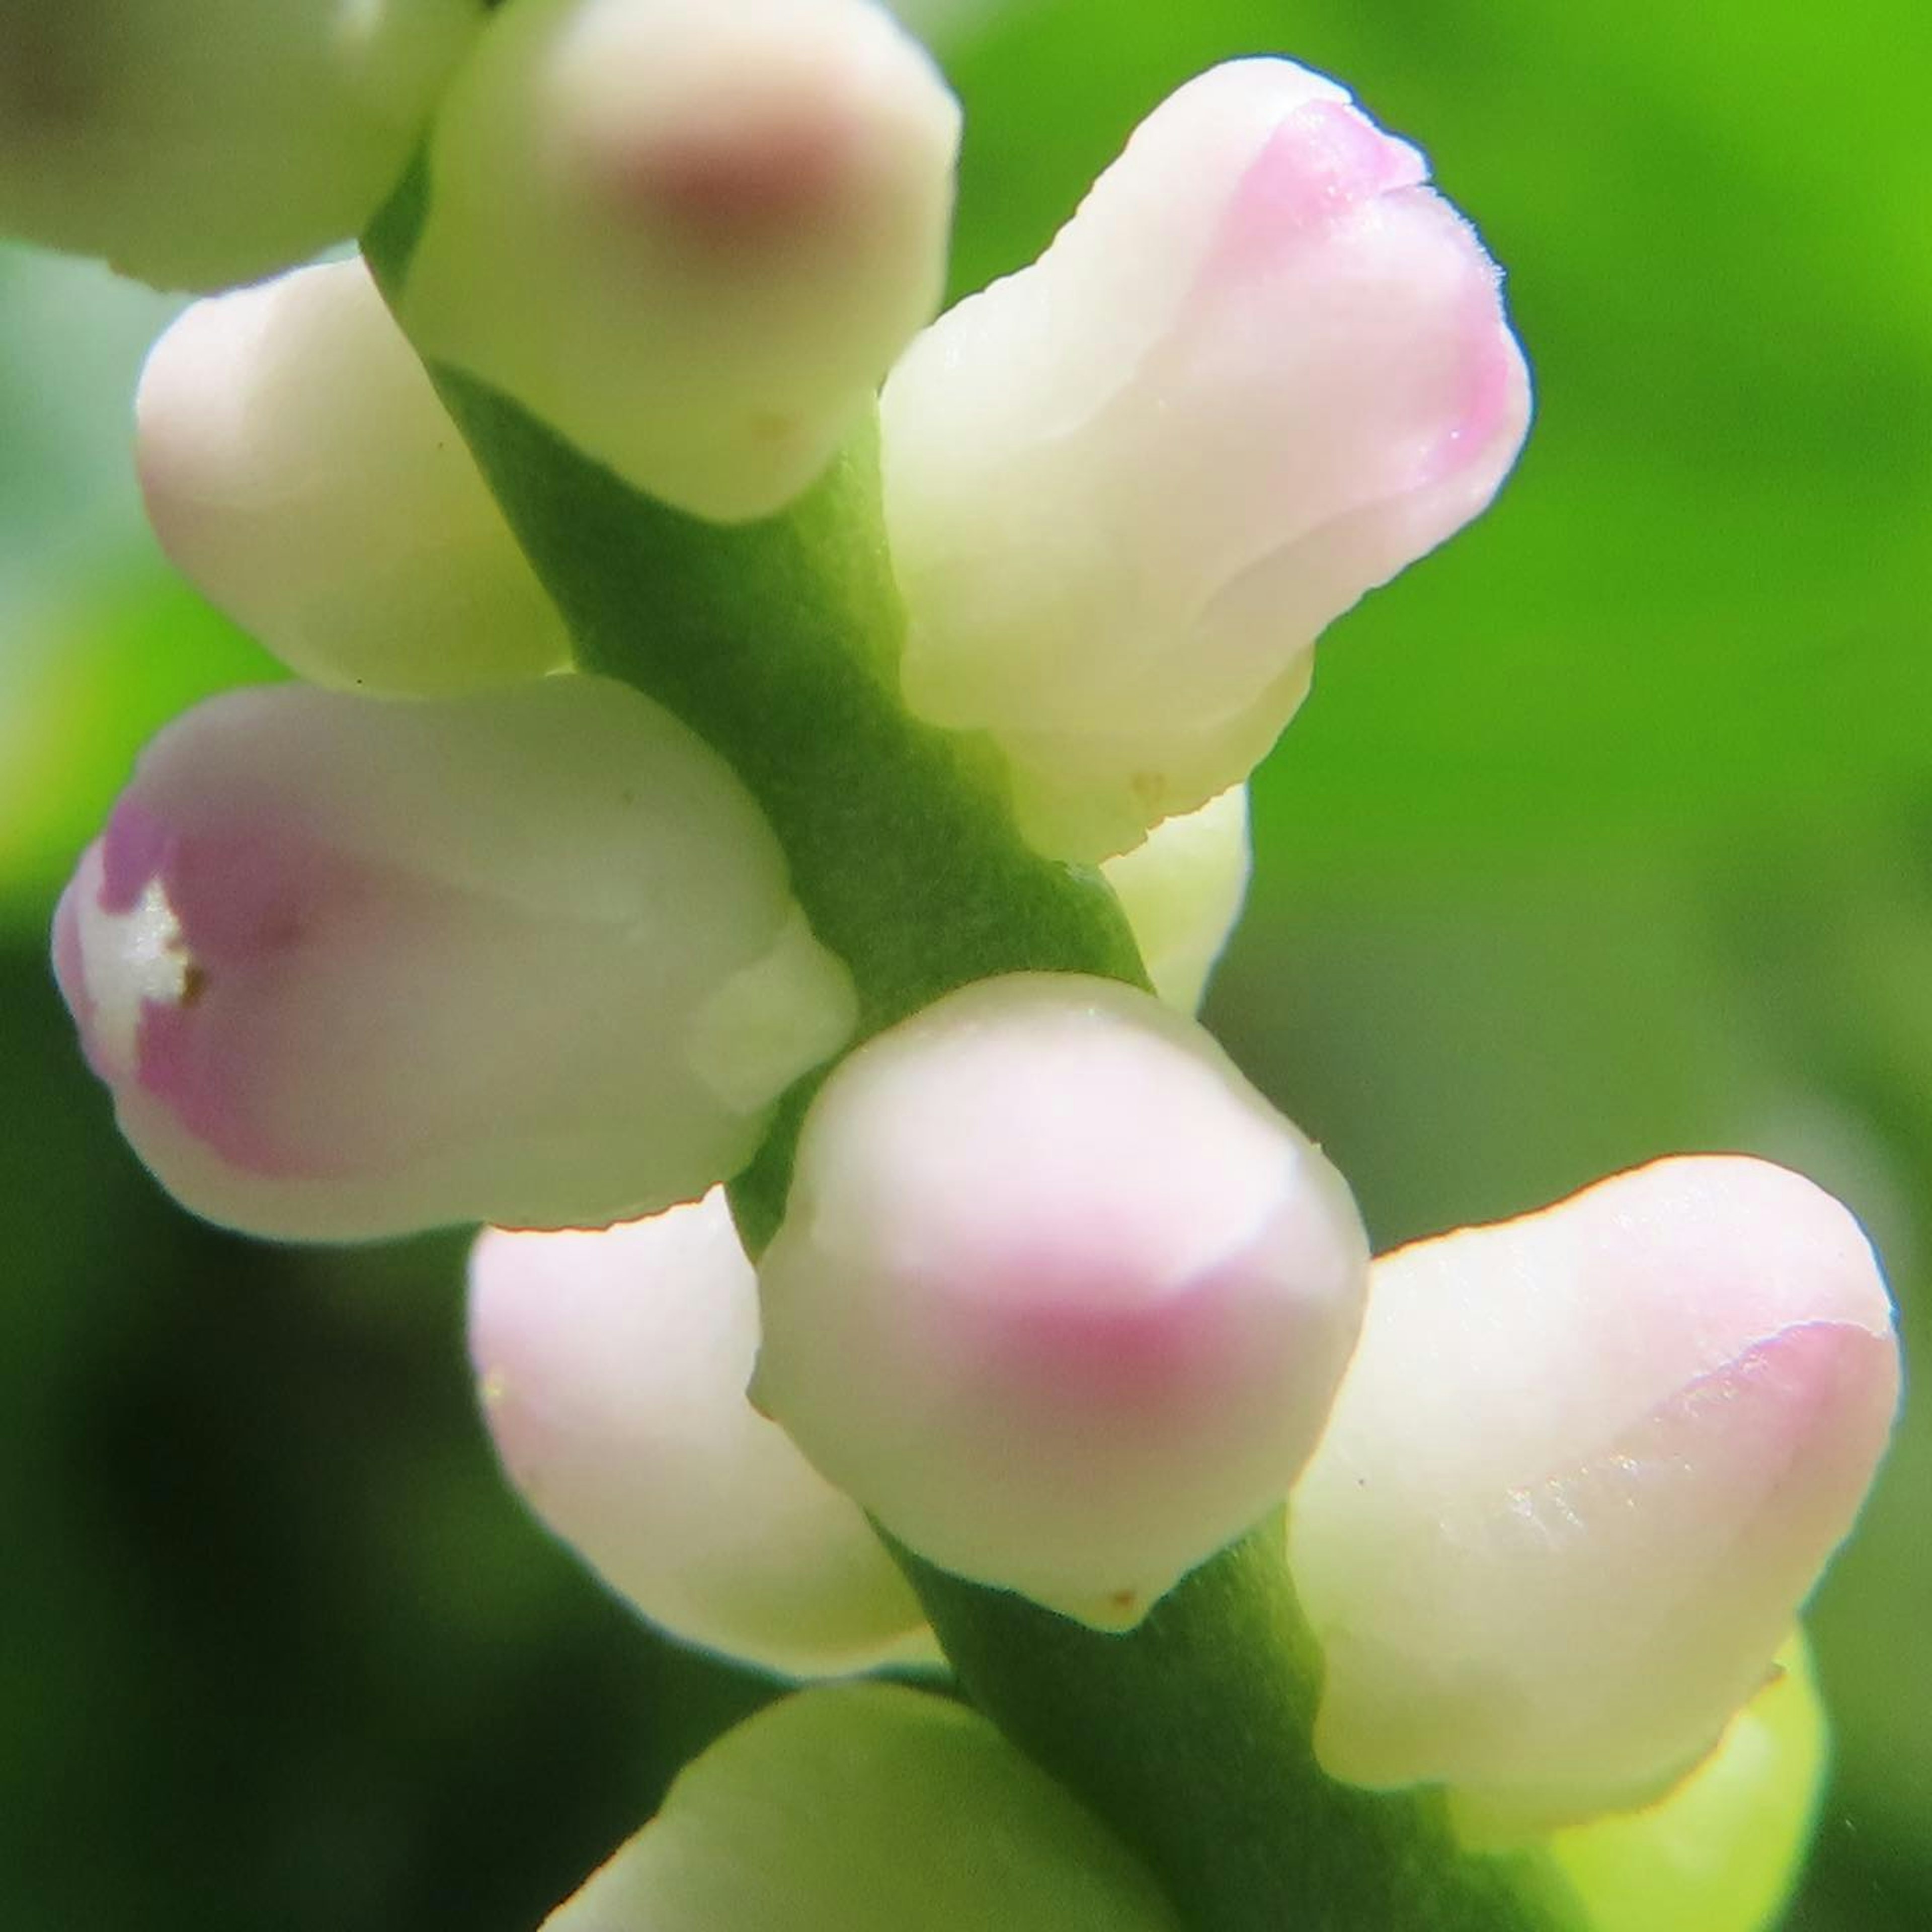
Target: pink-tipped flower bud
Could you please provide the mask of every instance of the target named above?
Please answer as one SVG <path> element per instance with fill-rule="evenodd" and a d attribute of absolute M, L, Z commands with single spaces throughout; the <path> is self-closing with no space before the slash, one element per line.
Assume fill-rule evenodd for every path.
<path fill-rule="evenodd" d="M 232 285 L 290 266 L 366 226 L 403 172 L 440 90 L 482 22 L 481 0 L 8 0 L 0 9 L 0 232 L 70 252 L 104 256 L 115 268 L 162 286 L 202 290 Z"/>
<path fill-rule="evenodd" d="M 1766 1678 L 1798 1606 L 1855 1518 L 1888 1437 L 1900 1375 L 1891 1304 L 1872 1250 L 1851 1214 L 1809 1182 L 1766 1162 L 1730 1156 L 1673 1159 L 1612 1178 L 1539 1214 L 1421 1243 L 1376 1262 L 1363 1338 L 1323 1443 L 1295 1493 L 1290 1519 L 1292 1568 L 1328 1664 L 1315 1745 L 1332 1774 L 1364 1785 L 1448 1784 L 1466 1831 L 1493 1838 L 1648 1801 L 1694 1766 Z"/>
<path fill-rule="evenodd" d="M 1131 988 L 1070 975 L 1021 975 L 974 984 L 866 1045 L 837 1070 L 806 1120 L 788 1216 L 760 1268 L 765 1330 L 755 1393 L 820 1469 L 916 1552 L 969 1579 L 1011 1588 L 1100 1628 L 1131 1626 L 1182 1576 L 1256 1522 L 1285 1495 L 1316 1442 L 1356 1336 L 1366 1282 L 1366 1243 L 1348 1188 L 1320 1152 L 1252 1090 L 1197 1024 Z"/>
<path fill-rule="evenodd" d="M 434 140 L 431 204 L 399 311 L 423 352 L 505 393 L 634 486 L 700 516 L 733 521 L 774 512 L 814 479 L 870 401 L 891 362 L 938 304 L 950 223 L 958 110 L 926 52 L 871 0 L 524 0 L 498 15 L 452 90 Z"/>
<path fill-rule="evenodd" d="M 1043 850 L 1094 860 L 1126 850 L 1162 818 L 1190 811 L 1246 776 L 1306 692 L 1317 633 L 1369 590 L 1444 540 L 1487 505 L 1521 444 L 1529 406 L 1526 368 L 1502 314 L 1497 270 L 1463 219 L 1427 186 L 1423 157 L 1370 122 L 1336 85 L 1281 60 L 1246 60 L 1215 69 L 1156 110 L 1037 264 L 958 305 L 921 337 L 894 371 L 883 396 L 886 518 L 911 623 L 902 676 L 911 708 L 940 724 L 991 732 L 1010 759 L 1022 825 Z"/>
<path fill-rule="evenodd" d="M 1180 1932 L 1158 1888 L 1118 1838 L 974 1711 L 902 1686 L 867 1684 L 814 1688 L 772 1703 L 729 1732 L 680 1774 L 658 1815 L 545 1922 L 544 1932 Z"/>
<path fill-rule="evenodd" d="M 532 1227 L 601 1225 L 698 1196 L 750 1156 L 776 1094 L 840 1044 L 854 1016 L 848 976 L 815 942 L 788 891 L 783 856 L 754 803 L 721 760 L 685 728 L 626 686 L 564 675 L 500 693 L 398 704 L 286 686 L 232 693 L 189 712 L 154 741 L 58 907 L 53 936 L 56 971 L 92 1065 L 113 1090 L 121 1127 L 160 1181 L 195 1212 L 248 1232 L 292 1238 L 357 1238 L 473 1220 Z"/>
<path fill-rule="evenodd" d="M 1102 873 L 1120 902 L 1154 990 L 1166 1003 L 1186 1013 L 1198 1012 L 1214 968 L 1240 916 L 1252 869 L 1247 788 L 1238 785 L 1195 812 L 1166 820 L 1131 851 L 1106 862 Z"/>
<path fill-rule="evenodd" d="M 147 359 L 136 399 L 137 460 L 149 518 L 171 560 L 215 602 L 296 672 L 318 682 L 383 694 L 433 695 L 542 676 L 568 662 L 568 638 L 422 369 L 359 259 L 316 266 L 191 305 L 164 334 Z"/>
<path fill-rule="evenodd" d="M 757 1284 L 721 1192 L 653 1218 L 594 1232 L 484 1232 L 472 1253 L 468 1334 L 484 1413 L 506 1471 L 538 1514 L 647 1616 L 681 1638 L 799 1676 L 862 1670 L 930 1641 L 910 1590 L 857 1507 L 817 1474 L 780 1428 L 754 1411 L 746 1394 L 759 1343 Z"/>

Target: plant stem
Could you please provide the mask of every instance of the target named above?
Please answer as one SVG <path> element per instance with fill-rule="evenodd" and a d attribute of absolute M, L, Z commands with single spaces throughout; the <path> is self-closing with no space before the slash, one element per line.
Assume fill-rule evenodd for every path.
<path fill-rule="evenodd" d="M 728 528 L 703 522 L 638 494 L 496 393 L 453 370 L 431 372 L 514 530 L 572 629 L 583 668 L 627 681 L 679 716 L 728 760 L 764 809 L 789 858 L 793 889 L 818 938 L 847 962 L 860 997 L 860 1040 L 974 980 L 1019 970 L 1088 973 L 1145 986 L 1144 972 L 1118 902 L 1097 874 L 1033 853 L 1014 826 L 1001 762 L 988 745 L 922 724 L 899 702 L 896 669 L 905 622 L 885 548 L 872 439 L 862 438 L 812 490 L 778 518 Z M 1462 1853 L 1433 1798 L 1359 1793 L 1328 1781 L 1310 1751 L 1320 1664 L 1294 1597 L 1278 1523 L 1205 1564 L 1126 1636 L 1100 1634 L 1006 1594 L 967 1584 L 898 1550 L 962 1683 L 984 1711 L 1141 1852 L 1195 1932 L 1558 1932 L 1574 1921 L 1539 1864 Z M 815 1082 L 788 1095 L 758 1160 L 732 1186 L 733 1210 L 754 1254 L 778 1225 L 799 1125 Z M 364 244 L 392 297 L 405 268 L 428 184 L 418 171 Z"/>

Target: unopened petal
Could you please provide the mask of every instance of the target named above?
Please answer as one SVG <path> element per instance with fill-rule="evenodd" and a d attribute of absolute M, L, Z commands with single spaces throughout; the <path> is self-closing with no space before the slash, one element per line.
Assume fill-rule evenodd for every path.
<path fill-rule="evenodd" d="M 839 1044 L 854 1017 L 849 982 L 821 948 L 799 946 L 782 855 L 762 817 L 722 761 L 676 721 L 625 686 L 567 675 L 466 698 L 396 704 L 288 686 L 234 693 L 196 708 L 155 740 L 63 901 L 55 924 L 56 963 L 92 1063 L 113 1089 L 122 1128 L 166 1186 L 196 1212 L 247 1231 L 291 1238 L 354 1238 L 474 1219 L 534 1227 L 602 1225 L 698 1196 L 749 1157 L 776 1093 Z M 692 1054 L 698 1019 L 720 988 L 778 950 L 795 969 L 763 979 L 765 1091 L 736 1078 L 725 1091 Z"/>
<path fill-rule="evenodd" d="M 1155 992 L 1168 1004 L 1190 1014 L 1198 1010 L 1210 974 L 1241 912 L 1252 869 L 1247 790 L 1238 785 L 1194 812 L 1165 820 L 1135 850 L 1106 862 L 1102 873 L 1120 900 Z"/>
<path fill-rule="evenodd" d="M 382 694 L 437 694 L 541 676 L 568 662 L 569 640 L 413 352 L 392 320 L 363 262 L 353 260 L 316 266 L 192 305 L 163 336 L 146 362 L 136 402 L 137 458 L 149 518 L 170 557 L 214 602 L 298 674 L 320 683 Z"/>
<path fill-rule="evenodd" d="M 746 1396 L 758 1346 L 756 1280 L 720 1192 L 656 1217 L 595 1232 L 484 1232 L 470 1264 L 469 1341 L 485 1415 L 506 1472 L 538 1515 L 647 1616 L 681 1637 L 784 1672 L 808 1675 L 865 1670 L 916 1645 L 924 1621 L 908 1588 L 858 1508 L 813 1471 L 782 1430 L 755 1412 Z"/>
<path fill-rule="evenodd" d="M 1496 1825 L 1546 1826 L 1654 1797 L 1694 1766 L 1765 1678 L 1792 1616 L 1856 1516 L 1886 1441 L 1898 1396 L 1898 1350 L 1888 1298 L 1870 1247 L 1850 1214 L 1808 1182 L 1765 1162 L 1712 1156 L 1670 1160 L 1612 1179 L 1540 1214 L 1420 1244 L 1376 1262 L 1360 1349 L 1292 1510 L 1292 1564 L 1328 1662 L 1316 1749 L 1333 1774 L 1366 1785 L 1448 1783 Z"/>
<path fill-rule="evenodd" d="M 774 1704 L 726 1735 L 680 1776 L 658 1816 L 546 1922 L 545 1932 L 1174 1932 L 1175 1921 L 1151 1881 L 1113 1838 L 982 1718 L 958 1705 L 897 1687 L 868 1685 L 811 1690 Z"/>
<path fill-rule="evenodd" d="M 757 1394 L 820 1468 L 916 1551 L 968 1578 L 1012 1588 L 1098 1626 L 1131 1625 L 1181 1576 L 1259 1520 L 1282 1496 L 1314 1444 L 1357 1332 L 1366 1270 L 1366 1241 L 1347 1187 L 1318 1150 L 1250 1089 L 1198 1027 L 1132 988 L 1072 976 L 1022 975 L 965 988 L 862 1048 L 836 1072 L 806 1119 L 787 1218 L 760 1268 L 765 1328 Z"/>
<path fill-rule="evenodd" d="M 958 110 L 924 51 L 869 0 L 525 0 L 498 15 L 440 118 L 434 148 L 430 213 L 411 266 L 400 314 L 424 352 L 506 394 L 637 488 L 704 517 L 734 521 L 773 512 L 812 482 L 871 401 L 890 364 L 936 308 L 944 279 Z"/>
<path fill-rule="evenodd" d="M 1718 1747 L 1687 1780 L 1652 1806 L 1556 1834 L 1550 1850 L 1583 1903 L 1592 1932 L 1771 1932 L 1810 1846 L 1827 1767 L 1827 1728 L 1804 1636 L 1795 1632 L 1780 1652 L 1772 1678 L 1733 1718 Z"/>
<path fill-rule="evenodd" d="M 1191 82 L 1154 113 L 1038 263 L 962 304 L 925 333 L 895 370 L 883 398 L 887 521 L 912 623 L 903 667 L 908 704 L 938 724 L 990 731 L 1009 754 L 1022 824 L 1041 848 L 1070 858 L 1104 858 L 1244 778 L 1306 692 L 1316 634 L 1362 595 L 1448 536 L 1488 503 L 1520 446 L 1528 413 L 1526 370 L 1502 311 L 1497 271 L 1463 220 L 1426 186 L 1420 155 L 1370 122 L 1336 85 L 1282 60 L 1233 62 Z"/>
<path fill-rule="evenodd" d="M 234 285 L 292 266 L 366 226 L 404 171 L 436 98 L 484 19 L 477 0 L 198 0 L 186 8 L 164 0 L 9 0 L 0 13 L 0 231 L 70 252 L 104 256 L 116 268 L 163 286 L 200 290 Z"/>

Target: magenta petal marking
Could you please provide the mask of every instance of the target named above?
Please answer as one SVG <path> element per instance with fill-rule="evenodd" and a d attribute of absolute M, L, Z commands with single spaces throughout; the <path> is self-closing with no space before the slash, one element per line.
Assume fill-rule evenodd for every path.
<path fill-rule="evenodd" d="M 166 1107 L 190 1133 L 233 1166 L 268 1176 L 314 1176 L 337 1169 L 290 1147 L 263 1114 L 277 1072 L 260 1057 L 272 1043 L 276 1003 L 298 995 L 303 952 L 312 933 L 324 922 L 340 927 L 352 904 L 368 896 L 368 883 L 352 862 L 292 830 L 270 825 L 239 834 L 182 832 L 136 805 L 124 802 L 114 813 L 104 844 L 101 907 L 112 914 L 130 914 L 151 886 L 158 886 L 178 927 L 183 974 L 179 998 L 142 999 L 136 1040 L 134 1076 L 144 1094 Z"/>
<path fill-rule="evenodd" d="M 98 902 L 103 911 L 117 916 L 134 910 L 149 883 L 164 874 L 170 848 L 178 835 L 158 818 L 128 798 L 115 806 L 101 842 L 102 884 Z"/>
<path fill-rule="evenodd" d="M 1300 106 L 1283 118 L 1251 163 L 1229 202 L 1218 266 L 1266 257 L 1293 241 L 1318 241 L 1379 195 L 1420 184 L 1427 176 L 1418 151 L 1385 135 L 1357 111 L 1335 101 L 1314 101 Z"/>

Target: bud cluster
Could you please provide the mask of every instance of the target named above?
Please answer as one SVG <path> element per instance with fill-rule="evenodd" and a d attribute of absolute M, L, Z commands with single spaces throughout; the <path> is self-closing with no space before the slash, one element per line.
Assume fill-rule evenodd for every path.
<path fill-rule="evenodd" d="M 1860 1505 L 1898 1400 L 1897 1341 L 1877 1262 L 1846 1210 L 1792 1174 L 1739 1157 L 1660 1162 L 1532 1216 L 1371 1258 L 1349 1188 L 1318 1146 L 1249 1086 L 1192 1016 L 1247 884 L 1247 776 L 1306 693 L 1323 627 L 1487 505 L 1526 433 L 1529 385 L 1490 260 L 1424 164 L 1334 83 L 1280 59 L 1221 67 L 1157 108 L 1038 262 L 938 318 L 959 116 L 929 57 L 874 0 L 312 0 L 181 10 L 28 2 L 0 23 L 0 91 L 30 75 L 46 112 L 0 115 L 0 225 L 214 294 L 188 308 L 152 352 L 137 399 L 137 464 L 152 525 L 178 567 L 304 680 L 218 698 L 155 740 L 58 908 L 54 964 L 86 1053 L 141 1158 L 197 1212 L 268 1237 L 356 1239 L 473 1222 L 470 1336 L 482 1408 L 509 1478 L 612 1587 L 679 1636 L 800 1678 L 932 1656 L 921 1609 L 875 1528 L 926 1562 L 1108 1632 L 1131 1630 L 1185 1576 L 1288 1504 L 1286 1558 L 1324 1663 L 1315 1754 L 1334 1779 L 1380 1790 L 1441 1786 L 1468 1843 L 1546 1842 L 1586 1897 L 1601 1885 L 1600 1816 L 1630 1812 L 1622 1853 L 1670 1873 L 1668 1818 L 1778 1816 L 1796 1843 L 1818 1744 L 1771 1696 L 1804 1596 Z M 923 1011 L 874 1010 L 859 959 L 821 943 L 808 868 L 826 860 L 710 742 L 636 688 L 578 668 L 568 625 L 444 404 L 460 390 L 514 410 L 703 542 L 786 510 L 879 408 L 883 528 L 904 636 L 848 641 L 897 671 L 896 722 L 999 773 L 1004 835 L 1058 886 L 1098 866 L 1138 941 L 1152 992 L 1070 970 L 946 977 Z M 975 1718 L 878 1689 L 802 1694 L 701 1760 L 656 1823 L 562 1912 L 559 1927 L 846 1922 L 872 1884 L 812 1867 L 814 1832 L 760 1794 L 806 1774 L 832 1833 L 938 1839 L 911 1791 L 928 1772 L 1016 1847 L 1011 1870 L 921 1873 L 921 1923 L 1165 1927 L 1168 1909 L 1088 1820 Z M 788 1092 L 807 1093 L 782 1224 L 754 1262 L 721 1190 L 760 1154 Z M 406 264 L 298 263 L 388 206 L 416 224 Z M 763 1897 L 742 1807 L 806 1888 Z M 754 1874 L 707 1905 L 723 1843 Z"/>

